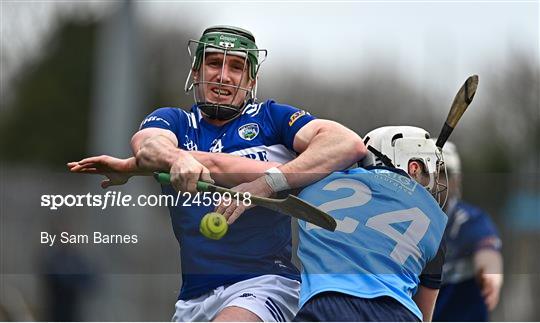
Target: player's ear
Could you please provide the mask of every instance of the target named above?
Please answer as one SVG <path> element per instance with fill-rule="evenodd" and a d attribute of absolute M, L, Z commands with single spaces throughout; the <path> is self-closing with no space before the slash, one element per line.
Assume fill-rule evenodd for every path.
<path fill-rule="evenodd" d="M 408 173 L 412 178 L 416 179 L 420 178 L 420 176 L 422 172 L 422 167 L 418 161 L 410 160 L 408 166 Z"/>
<path fill-rule="evenodd" d="M 428 185 L 429 183 L 429 177 L 425 172 L 423 163 L 420 161 L 414 160 L 410 160 L 408 166 L 408 173 L 411 177 L 413 179 L 417 182 L 424 186 Z"/>
<path fill-rule="evenodd" d="M 257 80 L 258 79 L 251 79 L 249 85 L 249 86 L 251 89 L 255 87 Z"/>
<path fill-rule="evenodd" d="M 198 81 L 199 74 L 199 70 L 197 70 L 193 69 L 192 72 L 193 79 L 194 81 Z"/>

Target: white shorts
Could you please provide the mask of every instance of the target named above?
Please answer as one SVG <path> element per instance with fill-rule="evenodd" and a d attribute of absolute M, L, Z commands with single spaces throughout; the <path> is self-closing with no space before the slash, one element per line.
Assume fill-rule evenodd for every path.
<path fill-rule="evenodd" d="M 226 286 L 221 286 L 197 298 L 189 300 L 178 300 L 175 306 L 175 313 L 171 321 L 210 321 L 222 310 L 226 307 L 235 306 L 249 310 L 258 316 L 263 321 L 267 322 L 288 321 L 292 321 L 298 310 L 300 282 L 277 275 L 264 275 Z"/>

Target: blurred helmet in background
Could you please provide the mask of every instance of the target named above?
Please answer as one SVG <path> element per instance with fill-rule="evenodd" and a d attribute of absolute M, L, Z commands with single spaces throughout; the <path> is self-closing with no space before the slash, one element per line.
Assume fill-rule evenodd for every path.
<path fill-rule="evenodd" d="M 461 163 L 459 155 L 456 146 L 453 142 L 447 141 L 443 147 L 443 152 L 444 160 L 447 170 L 450 175 L 461 175 Z M 433 140 L 436 141 L 436 138 Z"/>

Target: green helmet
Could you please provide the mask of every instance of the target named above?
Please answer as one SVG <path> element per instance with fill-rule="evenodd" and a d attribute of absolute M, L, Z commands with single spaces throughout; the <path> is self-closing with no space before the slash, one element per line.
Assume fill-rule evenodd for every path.
<path fill-rule="evenodd" d="M 251 79 L 255 79 L 258 68 L 258 49 L 253 34 L 246 30 L 238 27 L 230 26 L 213 26 L 205 30 L 198 42 L 193 69 L 198 69 L 200 66 L 202 61 L 204 50 L 212 48 L 219 50 L 226 50 L 231 52 L 231 54 L 247 54 L 249 65 Z"/>
<path fill-rule="evenodd" d="M 259 68 L 262 63 L 266 58 L 267 50 L 258 48 L 255 42 L 255 38 L 251 32 L 241 28 L 230 26 L 224 26 L 220 25 L 207 28 L 198 41 L 192 39 L 188 43 L 188 51 L 192 59 L 192 63 L 190 72 L 186 80 L 185 89 L 187 93 L 195 87 L 194 94 L 196 104 L 204 114 L 212 119 L 227 120 L 231 119 L 239 115 L 246 103 L 256 99 L 256 84 L 252 87 L 248 88 L 237 85 L 224 84 L 219 81 L 210 81 L 206 79 L 204 73 L 198 81 L 193 78 L 193 72 L 199 71 L 207 53 L 222 53 L 226 56 L 240 56 L 244 58 L 244 72 L 247 68 L 250 80 L 256 80 Z M 203 91 L 199 91 L 200 87 L 206 85 L 219 86 L 220 88 L 232 90 L 235 94 L 229 103 L 218 103 L 212 102 L 205 97 Z M 239 93 L 243 93 L 243 97 L 242 103 L 238 104 Z"/>

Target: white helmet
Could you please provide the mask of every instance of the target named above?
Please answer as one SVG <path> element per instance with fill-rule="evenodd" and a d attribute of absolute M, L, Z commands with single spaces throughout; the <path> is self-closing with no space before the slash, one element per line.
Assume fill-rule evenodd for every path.
<path fill-rule="evenodd" d="M 444 160 L 448 173 L 452 175 L 457 175 L 461 174 L 461 163 L 457 148 L 455 144 L 447 140 L 443 148 L 443 152 Z M 436 141 L 436 139 L 433 140 Z"/>
<path fill-rule="evenodd" d="M 434 141 L 430 139 L 430 134 L 422 128 L 409 126 L 385 126 L 373 130 L 364 136 L 364 142 L 369 152 L 361 162 L 361 167 L 374 166 L 385 166 L 398 168 L 408 172 L 408 165 L 410 160 L 418 160 L 422 161 L 429 176 L 429 184 L 425 187 L 435 195 L 447 189 L 440 190 L 438 179 L 439 172 L 444 165 L 440 151 L 436 146 Z"/>

